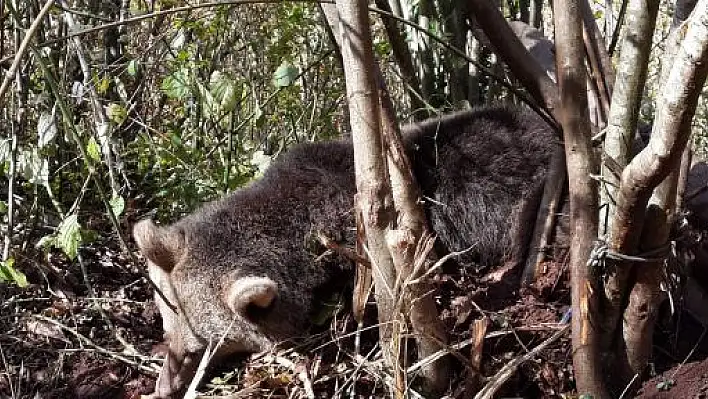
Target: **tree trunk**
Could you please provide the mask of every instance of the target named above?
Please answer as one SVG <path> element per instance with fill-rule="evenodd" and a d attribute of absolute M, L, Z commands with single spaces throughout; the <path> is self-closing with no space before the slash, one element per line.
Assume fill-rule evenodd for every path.
<path fill-rule="evenodd" d="M 409 94 L 410 105 L 414 113 L 425 108 L 424 103 L 419 99 L 420 87 L 420 82 L 415 72 L 412 56 L 404 37 L 402 36 L 401 31 L 398 27 L 395 20 L 382 14 L 382 20 L 389 39 L 394 57 L 397 63 Z M 392 12 L 389 5 L 388 0 L 375 0 L 377 7 L 384 11 Z"/>
<path fill-rule="evenodd" d="M 591 395 L 595 398 L 609 397 L 603 382 L 599 345 L 598 322 L 591 317 L 598 314 L 598 285 L 591 277 L 586 265 L 598 227 L 597 202 L 597 184 L 591 175 L 596 173 L 597 167 L 594 160 L 590 134 L 586 91 L 581 12 L 577 0 L 555 0 L 554 4 L 555 18 L 557 71 L 560 97 L 560 119 L 564 133 L 566 158 L 569 182 L 571 233 L 570 255 L 573 358 L 574 371 L 579 395 Z"/>
<path fill-rule="evenodd" d="M 624 38 L 617 69 L 617 83 L 613 93 L 606 131 L 604 149 L 605 156 L 610 157 L 614 163 L 623 168 L 627 165 L 632 156 L 631 152 L 637 126 L 642 97 L 646 79 L 653 32 L 658 11 L 659 1 L 631 0 L 629 4 Z M 615 208 L 614 202 L 620 176 L 613 174 L 611 169 L 603 163 L 602 172 L 601 202 L 603 206 L 601 221 L 607 220 L 607 225 L 603 227 L 603 232 L 611 231 L 612 218 Z"/>
<path fill-rule="evenodd" d="M 602 228 L 602 237 L 612 231 L 620 176 L 616 174 L 616 165 L 622 170 L 629 163 L 639 115 L 639 110 L 648 68 L 648 61 L 659 1 L 630 0 L 628 6 L 625 33 L 617 73 L 617 80 L 613 94 L 604 147 L 602 175 L 601 201 L 603 205 L 600 217 L 605 224 Z M 603 324 L 604 335 L 603 342 L 603 351 L 613 353 L 611 346 L 615 339 L 615 335 L 626 298 L 626 282 L 632 267 L 628 262 L 614 270 L 616 278 L 609 280 L 605 286 L 605 294 L 607 301 Z M 633 232 L 632 247 L 636 250 L 642 227 L 638 226 Z M 624 380 L 632 376 L 624 376 Z"/>
<path fill-rule="evenodd" d="M 341 45 L 354 147 L 357 192 L 356 205 L 361 212 L 366 235 L 367 246 L 372 266 L 375 270 L 373 274 L 380 325 L 379 331 L 382 350 L 388 365 L 397 365 L 399 356 L 396 343 L 392 342 L 394 323 L 401 322 L 395 318 L 395 298 L 392 291 L 396 280 L 396 273 L 386 241 L 385 233 L 395 218 L 391 204 L 391 191 L 389 186 L 386 159 L 383 153 L 382 139 L 380 129 L 380 110 L 377 86 L 372 72 L 374 68 L 373 47 L 370 33 L 367 2 L 363 0 L 339 0 L 337 4 L 340 19 L 338 27 L 341 34 Z"/>
<path fill-rule="evenodd" d="M 474 106 L 484 103 L 483 99 L 481 83 L 480 82 L 480 70 L 473 63 L 469 63 L 467 72 L 468 74 L 468 89 L 467 98 L 471 105 Z M 481 62 L 483 54 L 482 47 L 478 39 L 473 35 L 471 31 L 468 31 L 467 38 L 467 53 L 474 61 Z"/>
<path fill-rule="evenodd" d="M 449 88 L 450 100 L 456 108 L 462 108 L 467 101 L 468 85 L 468 75 L 466 63 L 462 63 L 456 55 L 449 53 L 444 54 L 445 61 L 444 65 L 446 69 L 444 76 L 447 78 L 447 85 Z M 445 33 L 450 39 L 450 44 L 464 52 L 467 38 L 467 26 L 463 12 L 459 8 L 454 0 L 446 0 L 439 3 L 443 19 L 445 22 Z"/>
<path fill-rule="evenodd" d="M 684 38 L 674 57 L 673 65 L 662 85 L 663 89 L 657 101 L 657 115 L 654 122 L 654 129 L 648 146 L 635 157 L 623 172 L 617 202 L 616 214 L 610 237 L 610 246 L 616 252 L 632 254 L 637 249 L 639 240 L 637 230 L 647 219 L 646 238 L 651 243 L 660 242 L 663 237 L 654 236 L 657 226 L 646 218 L 646 208 L 653 189 L 667 177 L 671 171 L 677 168 L 690 135 L 690 127 L 700 93 L 708 72 L 708 0 L 700 0 L 687 24 L 679 29 Z M 656 288 L 658 283 L 656 273 L 656 267 L 642 265 L 638 270 L 636 282 L 630 293 L 627 308 L 624 313 L 624 327 L 621 346 L 627 349 L 620 352 L 620 369 L 631 375 L 644 373 L 652 339 L 651 334 L 657 310 Z M 621 272 L 610 276 L 609 283 L 616 287 L 625 287 L 628 272 L 625 265 L 619 265 Z"/>
<path fill-rule="evenodd" d="M 394 229 L 389 230 L 386 237 L 398 276 L 398 285 L 395 292 L 400 304 L 405 308 L 396 309 L 410 320 L 417 346 L 419 361 L 445 348 L 448 342 L 446 330 L 439 317 L 434 299 L 432 286 L 421 276 L 433 264 L 427 259 L 430 252 L 423 250 L 428 239 L 433 240 L 422 204 L 422 196 L 404 147 L 394 112 L 393 105 L 384 84 L 382 75 L 377 67 L 377 73 L 381 105 L 382 129 L 388 161 L 388 166 L 393 200 L 397 216 L 397 223 Z M 436 393 L 442 393 L 449 383 L 449 358 L 443 357 L 423 367 L 422 374 L 427 389 Z M 426 266 L 418 274 L 413 266 L 420 262 Z"/>
<path fill-rule="evenodd" d="M 342 38 L 341 45 L 346 75 L 353 132 L 357 132 L 355 122 L 357 110 L 371 111 L 361 106 L 350 91 L 368 93 L 369 87 L 355 86 L 362 82 L 348 80 L 355 61 L 361 73 L 368 71 L 374 81 L 378 119 L 366 121 L 381 127 L 383 138 L 383 148 L 380 140 L 377 148 L 386 150 L 375 155 L 370 147 L 364 154 L 381 157 L 384 170 L 376 169 L 379 174 L 375 179 L 373 171 L 368 175 L 361 174 L 359 162 L 364 163 L 357 151 L 359 136 L 354 135 L 358 198 L 369 249 L 372 267 L 382 264 L 372 251 L 371 236 L 371 215 L 367 216 L 366 196 L 367 184 L 387 193 L 381 199 L 391 198 L 396 209 L 386 209 L 387 222 L 379 226 L 388 246 L 388 256 L 393 266 L 390 273 L 394 280 L 382 280 L 377 272 L 373 273 L 380 323 L 384 330 L 380 332 L 381 346 L 391 345 L 389 363 L 396 371 L 399 390 L 405 389 L 403 370 L 400 366 L 400 331 L 405 328 L 405 316 L 410 319 L 418 347 L 418 354 L 421 359 L 443 349 L 447 342 L 447 336 L 442 323 L 439 319 L 431 288 L 425 280 L 412 284 L 404 284 L 421 276 L 413 275 L 413 265 L 420 260 L 415 257 L 419 252 L 418 248 L 429 236 L 426 217 L 420 201 L 421 194 L 412 172 L 400 135 L 394 111 L 381 73 L 373 57 L 373 47 L 369 47 L 372 60 L 352 60 L 352 53 L 361 55 L 359 46 L 346 49 L 345 31 L 342 25 L 352 24 L 329 5 L 323 4 L 323 9 L 331 25 L 341 17 L 343 22 L 333 35 Z M 448 385 L 448 359 L 443 357 L 423 368 L 423 376 L 428 389 L 439 393 Z M 366 35 L 371 45 L 368 23 L 350 34 Z M 394 322 L 392 327 L 383 325 L 385 320 Z M 359 120 L 364 115 L 375 115 L 364 113 L 358 115 Z M 386 302 L 378 303 L 383 296 Z"/>
<path fill-rule="evenodd" d="M 419 63 L 422 94 L 424 101 L 431 104 L 436 107 L 441 104 L 439 100 L 432 97 L 436 94 L 435 75 L 435 60 L 429 37 L 421 32 L 416 31 L 413 36 L 415 41 L 417 41 L 417 46 L 419 54 Z M 435 21 L 434 14 L 434 5 L 432 0 L 421 0 L 418 4 L 420 8 L 419 23 L 424 29 L 429 30 L 431 21 Z"/>
<path fill-rule="evenodd" d="M 606 40 L 597 24 L 589 4 L 588 0 L 584 0 L 580 3 L 582 12 L 585 33 L 590 40 L 594 43 L 593 47 L 594 51 L 597 55 L 597 59 L 600 67 L 602 79 L 608 93 L 608 98 L 612 95 L 615 77 L 615 74 L 610 53 L 606 50 Z"/>
<path fill-rule="evenodd" d="M 606 78 L 606 75 L 600 60 L 600 47 L 602 42 L 599 42 L 593 34 L 592 28 L 588 26 L 588 22 L 584 23 L 583 35 L 588 62 L 589 76 L 593 90 L 597 95 L 599 116 L 597 125 L 598 129 L 604 128 L 610 108 L 610 96 Z M 594 21 L 592 18 L 591 21 L 594 27 Z"/>
<path fill-rule="evenodd" d="M 543 0 L 532 0 L 532 4 L 529 21 L 530 25 L 537 29 L 542 29 L 543 13 L 542 15 L 543 5 Z"/>
<path fill-rule="evenodd" d="M 522 284 L 529 286 L 542 275 L 542 267 L 546 258 L 547 250 L 551 242 L 556 225 L 556 215 L 562 210 L 566 180 L 565 154 L 561 148 L 553 153 L 549 166 L 550 172 L 546 178 L 543 194 L 537 216 L 522 277 Z"/>

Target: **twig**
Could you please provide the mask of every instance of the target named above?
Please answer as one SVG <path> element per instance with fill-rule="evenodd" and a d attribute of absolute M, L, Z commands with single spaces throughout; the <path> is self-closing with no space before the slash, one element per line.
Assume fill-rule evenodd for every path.
<path fill-rule="evenodd" d="M 406 371 L 409 374 L 417 372 L 418 370 L 447 355 L 454 351 L 458 351 L 474 343 L 475 341 L 475 337 L 471 337 L 460 342 L 449 346 L 449 347 L 438 351 L 432 354 L 425 358 L 420 360 L 409 367 Z"/>
<path fill-rule="evenodd" d="M 557 332 L 530 351 L 506 364 L 474 397 L 476 399 L 488 399 L 493 398 L 495 394 L 502 386 L 514 373 L 520 365 L 536 356 L 541 351 L 565 334 L 566 332 L 570 330 L 570 323 Z"/>
<path fill-rule="evenodd" d="M 370 263 L 368 258 L 358 255 L 354 249 L 348 248 L 344 246 L 340 245 L 333 240 L 328 237 L 322 232 L 318 231 L 316 234 L 320 242 L 327 248 L 332 250 L 337 253 L 354 262 L 359 263 L 369 268 L 371 267 L 371 263 Z"/>
<path fill-rule="evenodd" d="M 364 366 L 364 362 L 373 362 L 367 359 L 373 357 L 373 355 L 379 348 L 377 343 L 369 352 L 366 356 L 362 356 L 357 353 L 351 357 L 355 364 L 355 367 L 352 371 L 351 375 L 347 377 L 342 386 L 338 389 L 337 389 L 333 395 L 333 397 L 337 397 L 349 384 L 355 385 L 353 382 L 358 373 Z M 354 395 L 350 397 L 355 397 Z"/>
<path fill-rule="evenodd" d="M 108 176 L 113 194 L 116 195 L 119 188 L 115 177 L 114 164 L 114 155 L 117 157 L 119 154 L 114 154 L 111 146 L 111 127 L 105 112 L 100 103 L 98 95 L 92 81 L 93 75 L 86 57 L 84 47 L 80 39 L 77 37 L 71 40 L 75 48 L 77 58 L 82 72 L 84 76 L 84 80 L 83 84 L 87 89 L 93 114 L 96 119 L 94 122 L 96 136 L 102 148 L 102 152 L 105 159 L 105 163 L 108 170 Z M 64 18 L 70 31 L 77 26 L 71 13 L 64 12 Z M 62 0 L 61 5 L 66 8 L 69 8 L 67 2 Z"/>
<path fill-rule="evenodd" d="M 209 340 L 207 347 L 202 356 L 200 362 L 196 371 L 184 396 L 184 399 L 192 399 L 196 398 L 196 389 L 204 375 L 211 358 L 218 348 L 218 344 L 216 348 L 212 348 L 213 344 L 213 340 Z"/>
<path fill-rule="evenodd" d="M 361 328 L 356 331 L 340 335 L 326 342 L 319 345 L 311 350 L 312 352 L 316 352 L 328 346 L 336 343 L 344 339 L 356 336 L 359 332 L 363 332 L 369 330 L 375 330 L 379 328 L 381 323 L 376 324 Z"/>
<path fill-rule="evenodd" d="M 624 21 L 629 0 L 622 1 L 618 16 L 616 25 L 612 35 L 611 41 L 608 50 L 609 55 L 612 56 L 616 48 L 620 35 L 621 28 Z"/>
<path fill-rule="evenodd" d="M 673 379 L 693 354 L 697 348 L 703 340 L 708 330 L 705 326 L 701 335 L 690 351 L 672 374 L 672 379 Z"/>
<path fill-rule="evenodd" d="M 14 191 L 15 185 L 15 179 L 17 160 L 17 132 L 13 123 L 12 135 L 10 147 L 10 153 L 8 177 L 7 218 L 7 225 L 4 240 L 4 246 L 1 260 L 6 261 L 10 258 L 11 252 L 13 233 L 15 221 L 14 219 L 15 209 Z"/>
<path fill-rule="evenodd" d="M 375 362 L 367 361 L 364 358 L 354 359 L 356 364 L 362 366 L 360 367 L 367 371 L 372 375 L 381 379 L 384 384 L 385 384 L 394 392 L 399 391 L 393 377 L 385 370 L 381 370 L 381 362 Z M 410 387 L 407 387 L 405 394 L 410 398 L 421 399 L 425 399 L 422 395 Z"/>
<path fill-rule="evenodd" d="M 620 396 L 619 395 L 619 399 L 623 399 L 628 392 L 630 392 L 630 389 L 633 385 L 635 381 L 639 378 L 639 374 L 637 373 L 635 373 L 631 380 L 627 383 Z"/>
<path fill-rule="evenodd" d="M 93 348 L 98 352 L 125 363 L 138 368 L 142 371 L 153 375 L 157 375 L 157 372 L 152 368 L 146 366 L 140 363 L 130 359 L 122 355 L 104 348 L 96 344 L 88 338 L 73 328 L 66 326 L 55 320 L 41 315 L 31 315 L 35 318 L 52 324 L 70 333 L 89 346 Z M 144 356 L 140 355 L 132 355 L 133 357 L 142 358 L 144 361 Z"/>
<path fill-rule="evenodd" d="M 219 338 L 219 339 L 214 346 L 211 338 L 209 341 L 196 371 L 184 396 L 184 399 L 192 399 L 196 398 L 196 389 L 204 375 L 209 364 L 214 356 L 222 345 L 224 344 L 226 337 L 233 327 L 235 319 L 231 321 L 228 327 Z"/>
<path fill-rule="evenodd" d="M 0 357 L 2 361 L 4 368 L 7 372 L 3 374 L 5 374 L 8 381 L 8 385 L 10 389 L 11 397 L 14 398 L 16 397 L 15 394 L 14 386 L 10 375 L 10 369 L 8 364 L 4 355 L 4 352 L 2 348 L 2 344 L 0 342 Z M 21 374 L 18 374 L 18 379 L 20 378 Z"/>
<path fill-rule="evenodd" d="M 415 273 L 411 274 L 411 277 L 415 277 L 404 284 L 409 285 L 418 283 L 422 280 L 428 277 L 435 271 L 439 268 L 452 257 L 460 256 L 472 250 L 477 244 L 475 244 L 466 249 L 459 251 L 449 253 L 444 256 L 440 259 L 431 267 L 423 274 L 419 276 Z M 413 272 L 418 272 L 420 271 L 417 267 Z"/>
<path fill-rule="evenodd" d="M 69 33 L 67 35 L 41 43 L 38 47 L 46 47 L 56 43 L 62 42 L 70 39 L 79 36 L 134 23 L 139 22 L 144 20 L 177 13 L 191 11 L 199 9 L 215 7 L 224 5 L 255 4 L 263 3 L 267 4 L 278 3 L 282 3 L 284 0 L 225 0 L 223 1 L 215 1 L 179 7 L 147 13 L 130 18 L 125 19 Z M 293 2 L 298 2 L 298 0 L 290 0 Z"/>
<path fill-rule="evenodd" d="M 483 317 L 483 318 L 475 320 L 472 326 L 472 337 L 474 340 L 473 345 L 470 351 L 469 362 L 470 370 L 467 377 L 467 382 L 469 387 L 475 390 L 478 389 L 480 381 L 480 373 L 483 353 L 483 349 L 486 332 L 490 322 L 488 317 Z"/>
<path fill-rule="evenodd" d="M 9 86 L 10 81 L 14 76 L 24 55 L 27 50 L 30 41 L 34 36 L 46 15 L 49 11 L 55 0 L 47 0 L 45 4 L 36 17 L 26 32 L 24 37 L 15 55 L 13 62 L 7 72 L 0 87 L 0 107 L 3 107 L 3 97 Z"/>

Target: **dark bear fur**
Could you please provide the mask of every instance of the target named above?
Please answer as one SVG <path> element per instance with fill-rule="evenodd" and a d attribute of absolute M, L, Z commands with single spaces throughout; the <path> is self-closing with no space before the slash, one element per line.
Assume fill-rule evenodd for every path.
<path fill-rule="evenodd" d="M 219 201 L 209 204 L 169 227 L 157 227 L 148 221 L 135 226 L 135 237 L 144 255 L 148 258 L 151 275 L 178 309 L 177 315 L 162 303 L 160 307 L 172 351 L 176 353 L 173 366 L 167 361 L 160 380 L 176 378 L 175 367 L 183 367 L 179 375 L 187 374 L 182 360 L 203 349 L 209 339 L 217 340 L 228 331 L 222 353 L 262 350 L 274 343 L 302 334 L 309 320 L 316 288 L 350 277 L 350 261 L 337 256 L 321 256 L 313 236 L 320 232 L 343 245 L 353 246 L 355 236 L 353 210 L 355 187 L 352 142 L 343 140 L 301 145 L 280 156 L 259 180 Z M 430 224 L 444 250 L 459 250 L 474 246 L 474 251 L 460 263 L 495 265 L 508 260 L 522 261 L 551 153 L 559 143 L 553 132 L 540 118 L 528 112 L 505 108 L 485 108 L 462 112 L 406 127 L 402 135 L 424 196 Z M 158 381 L 158 396 L 169 396 L 179 388 L 161 388 Z"/>

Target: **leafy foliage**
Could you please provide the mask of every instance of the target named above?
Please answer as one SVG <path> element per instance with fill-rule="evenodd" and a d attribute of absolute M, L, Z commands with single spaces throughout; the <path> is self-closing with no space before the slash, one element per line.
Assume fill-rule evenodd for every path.
<path fill-rule="evenodd" d="M 0 261 L 0 281 L 9 282 L 13 283 L 21 287 L 26 287 L 28 284 L 26 277 L 23 273 L 14 268 L 14 258 L 10 258 L 5 261 Z"/>
<path fill-rule="evenodd" d="M 126 217 L 135 218 L 135 207 L 142 212 L 153 210 L 159 218 L 173 219 L 256 178 L 281 151 L 296 143 L 333 136 L 339 131 L 343 82 L 317 8 L 311 4 L 282 4 L 239 6 L 225 5 L 168 15 L 164 20 L 81 36 L 83 46 L 77 52 L 66 45 L 42 50 L 43 57 L 31 59 L 23 69 L 25 97 L 19 123 L 35 127 L 35 135 L 20 135 L 14 152 L 11 137 L 0 137 L 0 178 L 5 184 L 14 165 L 16 204 L 14 218 L 48 221 L 22 238 L 45 250 L 57 249 L 73 260 L 88 237 L 79 220 L 100 221 L 102 232 L 114 229 L 106 216 L 107 205 L 122 223 Z M 118 10 L 107 3 L 86 4 L 82 13 L 74 15 L 74 31 L 118 18 Z M 41 25 L 40 36 L 50 40 L 65 34 L 49 25 Z M 185 5 L 180 1 L 157 1 L 157 10 Z M 47 18 L 64 27 L 63 11 L 56 9 Z M 130 2 L 130 13 L 150 12 L 142 2 Z M 29 15 L 37 10 L 29 3 L 20 5 L 17 13 Z M 0 217 L 7 217 L 7 198 L 2 198 Z M 13 132 L 8 120 L 2 120 L 0 131 Z M 107 40 L 113 33 L 118 38 L 114 43 Z"/>

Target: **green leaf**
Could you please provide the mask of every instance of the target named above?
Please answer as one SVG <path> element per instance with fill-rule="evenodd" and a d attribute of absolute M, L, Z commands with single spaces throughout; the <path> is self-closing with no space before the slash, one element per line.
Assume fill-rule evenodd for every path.
<path fill-rule="evenodd" d="M 5 162 L 10 160 L 11 150 L 11 139 L 7 138 L 8 139 L 0 139 L 0 166 Z"/>
<path fill-rule="evenodd" d="M 26 277 L 23 273 L 14 268 L 14 258 L 10 258 L 5 261 L 0 263 L 0 280 L 17 284 L 19 287 L 23 288 L 27 286 L 28 284 Z"/>
<path fill-rule="evenodd" d="M 138 71 L 139 65 L 137 60 L 133 59 L 134 60 L 129 61 L 127 68 L 127 72 L 130 76 L 134 77 L 137 75 Z"/>
<path fill-rule="evenodd" d="M 20 167 L 20 172 L 23 176 L 26 179 L 31 183 L 39 185 L 47 185 L 49 180 L 49 172 L 48 161 L 40 156 L 37 148 L 30 150 L 26 150 L 21 153 L 19 161 Z"/>
<path fill-rule="evenodd" d="M 89 244 L 96 241 L 100 237 L 99 233 L 95 230 L 89 229 L 81 229 L 81 242 L 85 244 Z"/>
<path fill-rule="evenodd" d="M 237 85 L 235 81 L 226 75 L 216 70 L 211 76 L 209 85 L 211 93 L 214 99 L 219 105 L 220 111 L 223 113 L 228 113 L 234 109 L 238 101 Z"/>
<path fill-rule="evenodd" d="M 189 76 L 187 71 L 183 68 L 176 71 L 164 79 L 162 83 L 161 88 L 168 97 L 175 99 L 181 99 L 187 96 L 189 92 Z"/>
<path fill-rule="evenodd" d="M 51 247 L 55 247 L 57 246 L 56 235 L 52 234 L 43 237 L 35 244 L 35 248 L 43 248 L 45 249 Z"/>
<path fill-rule="evenodd" d="M 5 267 L 3 263 L 1 261 L 0 264 L 0 281 L 4 282 L 8 282 L 11 281 L 11 277 L 9 273 L 7 272 Z"/>
<path fill-rule="evenodd" d="M 656 386 L 658 391 L 667 391 L 671 389 L 675 384 L 675 380 L 667 379 L 669 380 L 664 380 L 658 383 L 657 384 Z"/>
<path fill-rule="evenodd" d="M 310 321 L 315 325 L 322 326 L 342 310 L 344 299 L 341 293 L 333 293 L 327 298 L 320 300 L 317 304 L 316 312 L 310 316 Z"/>
<path fill-rule="evenodd" d="M 75 259 L 78 252 L 78 248 L 81 242 L 81 229 L 77 219 L 77 214 L 72 214 L 65 219 L 59 226 L 56 242 L 58 246 L 71 260 Z"/>
<path fill-rule="evenodd" d="M 7 212 L 8 208 L 7 202 L 0 200 L 0 214 L 3 214 Z"/>
<path fill-rule="evenodd" d="M 107 76 L 103 76 L 98 82 L 96 86 L 96 89 L 97 93 L 102 95 L 107 93 L 109 88 L 110 88 L 110 80 Z"/>
<path fill-rule="evenodd" d="M 170 135 L 170 140 L 172 144 L 178 147 L 182 146 L 183 143 L 181 137 L 175 132 L 171 132 Z"/>
<path fill-rule="evenodd" d="M 92 136 L 89 140 L 89 141 L 86 148 L 88 157 L 94 162 L 100 162 L 101 156 L 100 148 L 94 137 Z"/>
<path fill-rule="evenodd" d="M 218 116 L 219 112 L 219 107 L 217 103 L 212 95 L 206 87 L 202 83 L 197 82 L 197 89 L 199 93 L 200 97 L 202 101 L 202 107 L 206 116 L 209 117 Z"/>
<path fill-rule="evenodd" d="M 38 147 L 42 148 L 51 143 L 57 134 L 57 126 L 54 117 L 51 113 L 43 112 L 39 117 L 37 125 L 38 139 Z"/>
<path fill-rule="evenodd" d="M 127 118 L 127 112 L 126 108 L 119 104 L 115 103 L 110 103 L 106 108 L 106 113 L 109 119 L 117 125 L 121 125 Z"/>
<path fill-rule="evenodd" d="M 211 381 L 212 384 L 219 385 L 224 385 L 229 383 L 229 381 L 233 379 L 236 374 L 234 371 L 227 373 L 222 377 L 218 376 L 213 378 Z"/>
<path fill-rule="evenodd" d="M 285 61 L 276 69 L 273 79 L 273 83 L 277 88 L 290 86 L 295 80 L 299 74 L 299 70 L 289 62 Z"/>
<path fill-rule="evenodd" d="M 114 193 L 113 197 L 111 198 L 109 202 L 113 212 L 116 217 L 119 217 L 123 212 L 125 208 L 125 202 L 123 198 L 121 196 Z"/>

